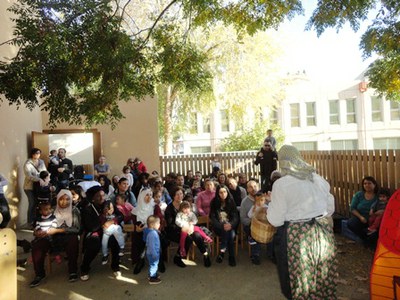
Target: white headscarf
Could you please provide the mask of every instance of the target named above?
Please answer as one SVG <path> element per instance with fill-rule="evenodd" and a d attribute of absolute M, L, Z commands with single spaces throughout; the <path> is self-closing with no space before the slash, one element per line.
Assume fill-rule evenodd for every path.
<path fill-rule="evenodd" d="M 134 209 L 133 212 L 137 217 L 137 221 L 141 221 L 145 226 L 147 222 L 147 218 L 152 215 L 153 215 L 154 211 L 154 207 L 155 205 L 154 200 L 152 196 L 152 191 L 150 188 L 142 188 L 138 196 L 137 205 Z M 151 199 L 148 204 L 145 201 L 145 197 L 147 194 L 151 194 Z"/>
<path fill-rule="evenodd" d="M 304 161 L 299 151 L 294 146 L 288 145 L 283 145 L 280 149 L 278 153 L 279 164 L 281 171 L 282 176 L 291 175 L 299 179 L 304 180 L 308 180 L 313 181 L 313 173 L 315 173 L 315 169 L 309 164 Z"/>
<path fill-rule="evenodd" d="M 64 223 L 69 227 L 73 226 L 72 225 L 72 194 L 69 190 L 65 189 L 61 189 L 57 195 L 57 204 L 54 215 L 55 215 L 57 222 L 57 227 L 61 227 Z M 69 205 L 67 208 L 60 208 L 59 205 L 58 201 L 63 195 L 67 195 L 70 198 Z"/>

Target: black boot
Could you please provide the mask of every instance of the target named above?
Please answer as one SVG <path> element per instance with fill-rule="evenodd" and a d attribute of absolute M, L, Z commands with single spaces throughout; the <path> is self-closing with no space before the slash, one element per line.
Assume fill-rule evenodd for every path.
<path fill-rule="evenodd" d="M 136 264 L 136 265 L 133 271 L 133 274 L 139 274 L 144 266 L 145 262 L 144 258 L 141 258 Z"/>
<path fill-rule="evenodd" d="M 182 268 L 186 267 L 185 263 L 182 261 L 181 257 L 177 256 L 175 256 L 174 259 L 174 263 L 178 266 Z"/>
<path fill-rule="evenodd" d="M 219 252 L 218 257 L 217 255 L 216 262 L 218 263 L 222 263 L 224 256 L 224 252 Z"/>
<path fill-rule="evenodd" d="M 164 273 L 166 269 L 165 266 L 164 262 L 161 258 L 158 265 L 158 271 L 162 273 Z"/>
<path fill-rule="evenodd" d="M 207 255 L 203 255 L 204 265 L 205 267 L 209 267 L 211 266 L 211 262 L 209 254 L 205 254 Z"/>
<path fill-rule="evenodd" d="M 28 253 L 31 249 L 31 243 L 25 239 L 23 240 L 17 240 L 17 246 L 22 247 L 23 249 L 24 253 Z"/>

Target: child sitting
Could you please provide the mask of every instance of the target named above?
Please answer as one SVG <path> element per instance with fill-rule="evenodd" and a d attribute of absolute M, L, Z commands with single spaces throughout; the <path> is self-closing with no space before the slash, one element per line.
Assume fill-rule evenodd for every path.
<path fill-rule="evenodd" d="M 110 202 L 106 202 L 104 207 L 103 214 L 99 217 L 101 217 L 101 222 L 103 227 L 102 246 L 102 255 L 103 253 L 102 263 L 103 265 L 107 264 L 108 260 L 108 242 L 111 235 L 113 235 L 117 241 L 120 248 L 119 257 L 124 255 L 123 250 L 124 252 L 125 241 L 121 226 L 118 224 L 117 219 L 114 213 L 114 205 Z"/>
<path fill-rule="evenodd" d="M 267 211 L 268 207 L 267 202 L 267 196 L 260 191 L 256 193 L 255 197 L 255 201 L 253 207 L 249 210 L 248 215 L 249 218 L 255 218 L 260 221 L 266 223 L 268 223 L 267 218 Z M 248 242 L 250 245 L 254 245 L 257 243 L 249 234 L 248 238 Z"/>
<path fill-rule="evenodd" d="M 53 249 L 54 245 L 51 235 L 46 235 L 50 228 L 57 228 L 57 221 L 55 215 L 54 215 L 49 201 L 43 201 L 45 202 L 40 202 L 38 206 L 39 210 L 39 216 L 36 221 L 34 230 L 33 234 L 35 238 L 31 243 L 34 243 L 41 239 L 48 239 L 51 243 Z M 57 263 L 61 263 L 62 259 L 60 255 L 55 255 L 54 258 Z"/>
<path fill-rule="evenodd" d="M 130 203 L 126 201 L 126 196 L 121 194 L 118 194 L 115 199 L 117 208 L 123 215 L 124 217 L 123 223 L 126 224 L 132 224 L 133 217 L 132 215 L 132 211 L 134 208 Z"/>
<path fill-rule="evenodd" d="M 161 248 L 159 235 L 158 230 L 160 227 L 160 218 L 153 216 L 149 216 L 147 219 L 147 226 L 144 230 L 143 240 L 145 241 L 146 245 L 146 256 L 148 260 L 149 264 L 149 284 L 158 284 L 162 282 L 157 272 L 158 270 L 158 266 L 160 258 L 160 252 Z"/>
<path fill-rule="evenodd" d="M 379 229 L 381 221 L 382 221 L 383 214 L 387 204 L 390 197 L 390 193 L 388 189 L 381 188 L 378 193 L 378 200 L 373 203 L 370 210 L 369 215 L 368 223 L 369 225 L 367 234 L 370 235 L 377 231 Z"/>
<path fill-rule="evenodd" d="M 196 215 L 192 212 L 191 208 L 191 204 L 187 201 L 182 201 L 179 208 L 179 212 L 177 214 L 175 221 L 176 225 L 181 228 L 180 243 L 180 249 L 181 253 L 179 254 L 183 257 L 186 257 L 185 242 L 187 235 L 192 235 L 195 231 L 199 233 L 206 243 L 212 243 L 212 239 L 204 233 L 204 231 L 199 227 L 194 225 L 198 222 Z"/>

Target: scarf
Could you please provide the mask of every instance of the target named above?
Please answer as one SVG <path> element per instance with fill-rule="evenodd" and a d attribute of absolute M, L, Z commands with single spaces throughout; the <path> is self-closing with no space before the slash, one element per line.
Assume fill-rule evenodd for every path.
<path fill-rule="evenodd" d="M 308 180 L 313 181 L 313 173 L 315 173 L 314 167 L 304 161 L 299 151 L 294 146 L 288 145 L 283 145 L 278 152 L 279 164 L 281 171 L 282 176 L 290 175 L 302 180 Z"/>
<path fill-rule="evenodd" d="M 66 227 L 71 227 L 72 225 L 72 195 L 70 191 L 65 189 L 62 189 L 57 195 L 57 204 L 54 215 L 55 215 L 57 222 L 57 227 L 61 227 L 64 223 L 68 226 Z M 70 200 L 69 202 L 69 206 L 66 208 L 60 208 L 58 203 L 59 199 L 64 195 L 68 196 Z"/>
<path fill-rule="evenodd" d="M 148 188 L 142 188 L 139 193 L 138 198 L 137 205 L 134 209 L 133 212 L 137 217 L 137 221 L 139 221 L 146 225 L 147 219 L 149 216 L 153 215 L 154 211 L 154 207 L 155 205 L 154 200 L 152 197 L 152 190 Z M 151 198 L 151 199 L 148 204 L 145 201 L 145 196 L 147 195 L 150 194 Z"/>

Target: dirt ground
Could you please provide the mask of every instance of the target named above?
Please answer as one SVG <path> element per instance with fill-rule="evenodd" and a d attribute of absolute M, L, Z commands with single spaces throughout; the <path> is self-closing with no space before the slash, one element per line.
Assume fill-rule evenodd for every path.
<path fill-rule="evenodd" d="M 186 261 L 188 266 L 182 270 L 170 262 L 166 264 L 167 269 L 165 273 L 161 275 L 162 283 L 158 285 L 149 285 L 147 279 L 147 265 L 139 275 L 133 275 L 131 265 L 127 255 L 123 257 L 121 266 L 122 276 L 115 279 L 109 265 L 101 266 L 101 256 L 93 263 L 89 281 L 85 282 L 79 281 L 72 283 L 68 282 L 67 266 L 64 262 L 60 264 L 52 263 L 52 271 L 41 285 L 35 288 L 30 288 L 29 283 L 34 277 L 33 265 L 29 260 L 29 254 L 24 254 L 22 249 L 18 249 L 18 258 L 28 258 L 28 263 L 23 267 L 18 267 L 18 299 L 66 299 L 149 299 L 189 299 L 193 300 L 224 299 L 271 299 L 276 300 L 285 299 L 280 292 L 276 266 L 266 258 L 265 250 L 261 265 L 257 266 L 251 264 L 248 254 L 247 245 L 242 249 L 239 245 L 239 254 L 237 260 L 237 266 L 232 269 L 225 260 L 221 265 L 214 262 L 210 268 L 204 268 L 200 255 L 196 255 L 196 262 Z M 373 256 L 372 251 L 337 234 L 338 248 L 339 252 L 338 257 L 339 264 L 338 299 L 345 300 L 349 299 L 362 300 L 369 298 L 369 271 Z M 18 238 L 31 239 L 31 232 L 18 232 Z"/>

